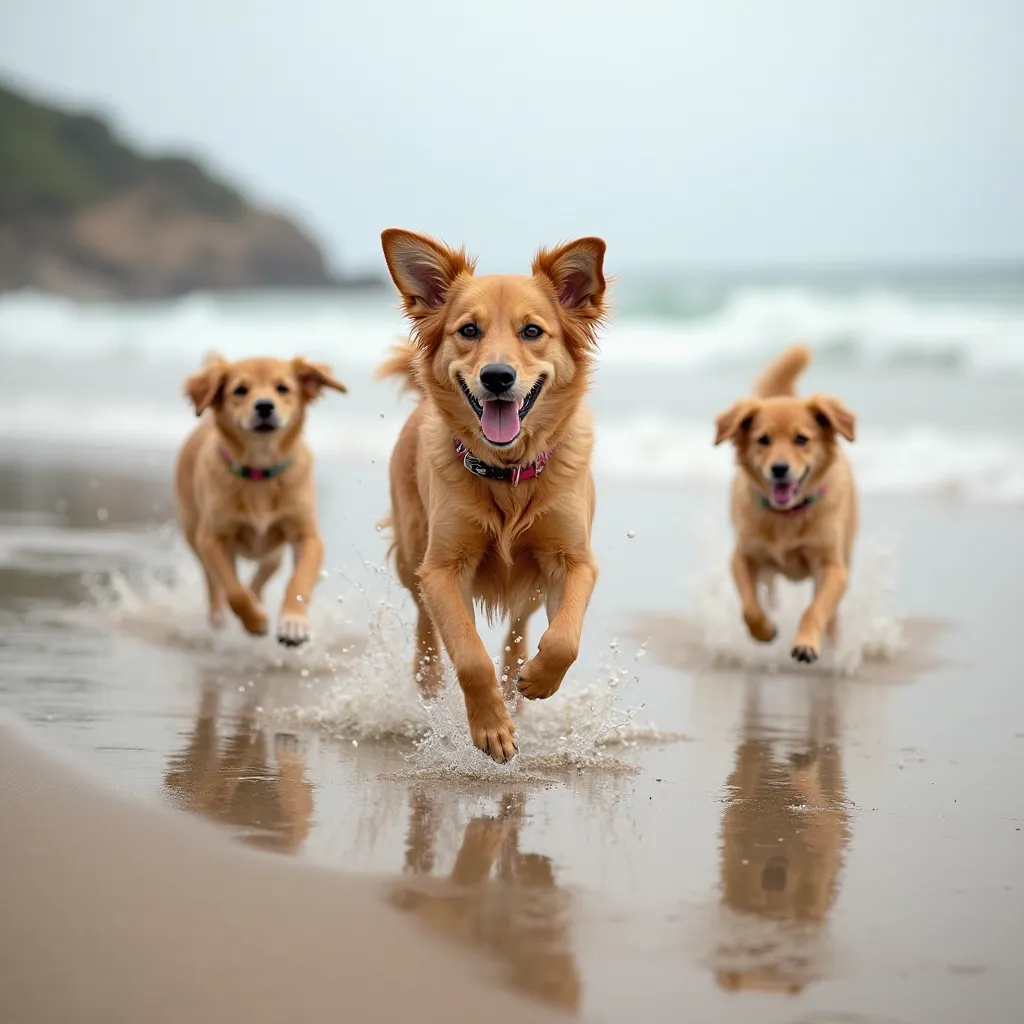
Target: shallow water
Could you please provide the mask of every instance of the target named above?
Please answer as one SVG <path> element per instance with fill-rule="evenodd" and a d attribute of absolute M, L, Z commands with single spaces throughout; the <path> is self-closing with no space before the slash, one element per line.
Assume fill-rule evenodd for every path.
<path fill-rule="evenodd" d="M 708 486 L 725 484 L 733 470 L 730 450 L 711 446 L 713 417 L 750 389 L 754 373 L 784 345 L 798 339 L 814 346 L 815 361 L 801 389 L 838 394 L 858 416 L 858 441 L 848 449 L 862 493 L 871 495 L 963 497 L 981 503 L 1024 503 L 1024 429 L 1019 412 L 1024 399 L 1024 272 L 1013 268 L 1002 273 L 808 279 L 803 281 L 661 282 L 627 277 L 616 289 L 616 316 L 603 334 L 592 403 L 599 423 L 594 466 L 601 480 Z M 0 296 L 0 347 L 9 393 L 0 427 L 0 445 L 29 440 L 66 452 L 88 446 L 151 458 L 172 451 L 192 426 L 180 383 L 210 348 L 232 357 L 301 353 L 331 362 L 350 393 L 325 397 L 311 417 L 309 435 L 321 457 L 367 468 L 386 461 L 407 411 L 390 384 L 373 383 L 372 371 L 404 326 L 391 293 L 373 296 L 327 295 L 193 296 L 176 302 L 84 305 L 30 294 Z"/>
<path fill-rule="evenodd" d="M 195 568 L 168 528 L 167 465 L 156 458 L 151 483 L 111 458 L 69 465 L 40 459 L 0 467 L 0 701 L 57 742 L 83 753 L 117 787 L 213 820 L 249 844 L 351 871 L 391 877 L 390 899 L 437 933 L 484 949 L 504 966 L 510 984 L 594 1021 L 699 1019 L 949 1021 L 1010 1019 L 1024 992 L 1017 965 L 1024 897 L 1018 880 L 1024 809 L 1017 782 L 1024 753 L 1024 695 L 1018 685 L 1013 613 L 1024 597 L 1019 566 L 1020 510 L 950 503 L 867 499 L 863 541 L 838 656 L 809 671 L 793 670 L 782 646 L 761 649 L 745 640 L 721 559 L 723 494 L 662 486 L 602 487 L 595 540 L 603 564 L 579 662 L 556 701 L 522 710 L 522 758 L 503 768 L 469 748 L 457 693 L 430 707 L 420 704 L 410 678 L 409 604 L 381 565 L 386 544 L 373 527 L 385 491 L 382 467 L 331 467 L 320 488 L 329 564 L 314 602 L 315 643 L 292 653 L 232 629 L 213 637 L 206 630 Z M 799 613 L 799 593 L 781 594 L 780 624 Z"/>

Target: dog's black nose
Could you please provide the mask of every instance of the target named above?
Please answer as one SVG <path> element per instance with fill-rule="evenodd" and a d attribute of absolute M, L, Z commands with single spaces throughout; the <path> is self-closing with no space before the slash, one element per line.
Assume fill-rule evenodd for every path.
<path fill-rule="evenodd" d="M 257 416 L 263 419 L 268 419 L 273 415 L 275 408 L 274 401 L 267 399 L 263 399 L 254 403 L 254 410 Z"/>
<path fill-rule="evenodd" d="M 785 462 L 777 462 L 772 464 L 771 471 L 773 478 L 780 480 L 784 480 L 789 474 L 789 465 Z"/>
<path fill-rule="evenodd" d="M 508 364 L 487 364 L 479 371 L 479 378 L 484 387 L 493 394 L 498 395 L 503 393 L 513 386 L 516 380 L 516 370 Z"/>

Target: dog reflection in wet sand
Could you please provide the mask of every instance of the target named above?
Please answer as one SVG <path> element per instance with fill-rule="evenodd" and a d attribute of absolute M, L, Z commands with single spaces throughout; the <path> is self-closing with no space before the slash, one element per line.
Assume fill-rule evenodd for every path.
<path fill-rule="evenodd" d="M 245 842 L 258 848 L 287 853 L 297 852 L 310 832 L 313 808 L 313 786 L 305 777 L 305 758 L 300 742 L 291 734 L 279 733 L 274 737 L 273 767 L 269 751 L 267 731 L 254 726 L 255 696 L 248 696 L 244 705 L 234 714 L 221 713 L 221 688 L 211 683 L 203 688 L 199 710 L 186 748 L 170 760 L 164 784 L 174 803 L 181 808 L 237 830 Z"/>
<path fill-rule="evenodd" d="M 557 884 L 551 859 L 519 850 L 519 833 L 525 818 L 525 795 L 520 793 L 500 797 L 497 816 L 472 818 L 466 826 L 452 870 L 446 878 L 398 885 L 393 894 L 393 902 L 448 938 L 488 950 L 507 965 L 512 984 L 558 1009 L 577 1012 L 581 1002 L 581 980 L 576 961 L 570 950 L 569 897 Z M 420 876 L 432 876 L 437 868 L 437 839 L 443 816 L 443 803 L 420 789 L 410 794 L 410 821 L 406 847 L 405 872 Z"/>
<path fill-rule="evenodd" d="M 808 688 L 812 710 L 804 728 L 796 734 L 772 730 L 762 710 L 760 684 L 749 683 L 743 724 L 722 821 L 722 904 L 729 910 L 721 916 L 725 937 L 721 937 L 711 961 L 719 986 L 730 991 L 755 990 L 795 995 L 823 975 L 827 953 L 827 918 L 837 896 L 842 859 L 849 837 L 844 778 L 836 719 L 834 690 L 831 684 Z"/>

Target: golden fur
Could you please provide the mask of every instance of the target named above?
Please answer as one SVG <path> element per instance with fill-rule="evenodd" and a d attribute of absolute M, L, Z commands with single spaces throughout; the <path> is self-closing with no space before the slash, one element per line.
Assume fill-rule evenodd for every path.
<path fill-rule="evenodd" d="M 578 654 L 584 615 L 599 571 L 589 543 L 596 499 L 590 465 L 593 437 L 592 417 L 584 403 L 596 346 L 596 331 L 605 315 L 604 242 L 588 237 L 536 255 L 530 276 L 475 276 L 467 254 L 411 232 L 390 229 L 381 236 L 386 260 L 413 328 L 413 340 L 382 364 L 379 375 L 398 375 L 417 389 L 421 399 L 403 428 L 391 459 L 391 522 L 397 575 L 414 597 L 419 611 L 415 672 L 425 693 L 436 693 L 441 683 L 438 634 L 453 662 L 464 696 L 473 743 L 502 762 L 516 753 L 515 734 L 492 663 L 474 625 L 473 602 L 480 601 L 490 616 L 507 615 L 510 621 L 503 678 L 509 693 L 518 674 L 518 691 L 531 700 L 554 694 Z M 513 442 L 501 448 L 488 442 L 464 389 L 479 390 L 481 368 L 497 362 L 515 368 L 517 395 L 525 394 L 543 378 L 542 388 Z M 463 440 L 475 456 L 492 465 L 519 467 L 558 446 L 542 475 L 518 484 L 484 479 L 469 473 L 454 451 L 453 437 Z M 549 624 L 534 658 L 526 662 L 526 619 L 546 599 Z M 476 337 L 466 338 L 458 331 L 475 324 Z"/>
<path fill-rule="evenodd" d="M 176 470 L 176 495 L 179 518 L 185 537 L 201 562 L 207 581 L 210 622 L 216 628 L 223 626 L 225 601 L 251 635 L 266 634 L 269 620 L 260 605 L 263 588 L 280 566 L 286 545 L 293 549 L 295 564 L 286 591 L 277 629 L 278 640 L 288 646 L 303 643 L 309 636 L 308 605 L 321 568 L 324 547 L 317 526 L 312 455 L 301 436 L 307 406 L 326 387 L 346 391 L 327 367 L 298 358 L 288 361 L 259 357 L 231 363 L 214 354 L 184 385 L 201 421 L 181 449 Z M 236 465 L 264 468 L 291 460 L 286 469 L 271 479 L 245 479 L 236 474 L 223 457 L 226 452 Z M 277 428 L 267 433 L 254 431 L 256 402 L 273 401 Z M 235 561 L 241 556 L 259 563 L 248 587 L 239 580 Z"/>
<path fill-rule="evenodd" d="M 837 434 L 853 442 L 856 419 L 839 399 L 822 395 L 800 398 L 795 395 L 795 382 L 810 362 L 810 349 L 800 345 L 788 347 L 766 369 L 756 384 L 756 397 L 741 399 L 717 418 L 715 445 L 731 439 L 736 447 L 738 470 L 732 488 L 731 511 L 737 539 L 731 567 L 742 603 L 744 619 L 753 638 L 768 643 L 776 637 L 776 629 L 763 608 L 757 591 L 760 582 L 772 587 L 777 574 L 795 581 L 813 579 L 815 595 L 802 619 L 791 652 L 797 661 L 813 662 L 820 654 L 823 631 L 835 636 L 837 608 L 846 589 L 858 518 L 857 498 L 851 468 L 837 441 Z M 792 498 L 779 508 L 764 506 L 773 499 L 772 466 L 788 465 L 791 479 L 799 482 Z M 809 497 L 814 502 L 801 507 Z"/>

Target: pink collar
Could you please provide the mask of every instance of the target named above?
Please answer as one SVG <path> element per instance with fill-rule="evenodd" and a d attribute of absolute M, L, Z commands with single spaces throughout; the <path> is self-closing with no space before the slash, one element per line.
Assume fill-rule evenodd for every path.
<path fill-rule="evenodd" d="M 520 482 L 537 477 L 541 474 L 556 449 L 557 445 L 541 453 L 534 461 L 524 465 L 512 467 L 500 467 L 485 463 L 474 456 L 460 439 L 456 437 L 453 441 L 456 454 L 462 457 L 464 467 L 474 475 L 488 479 L 509 482 L 514 486 L 518 486 Z"/>

